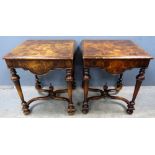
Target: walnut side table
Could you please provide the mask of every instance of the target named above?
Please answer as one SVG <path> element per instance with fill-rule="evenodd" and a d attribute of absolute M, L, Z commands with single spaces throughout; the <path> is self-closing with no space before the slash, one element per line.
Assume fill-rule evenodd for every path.
<path fill-rule="evenodd" d="M 143 80 L 144 80 L 145 69 L 147 68 L 152 57 L 146 52 L 131 41 L 127 40 L 84 40 L 81 46 L 82 46 L 84 69 L 83 87 L 84 91 L 84 101 L 83 103 L 82 112 L 86 114 L 89 110 L 89 106 L 88 103 L 90 100 L 94 100 L 107 97 L 113 99 L 124 101 L 127 105 L 127 112 L 128 114 L 132 114 L 135 109 L 134 107 L 136 98 Z M 112 74 L 120 75 L 120 78 L 118 80 L 114 89 L 108 89 L 108 88 L 107 84 L 103 86 L 103 90 L 99 89 L 89 88 L 89 79 L 90 81 L 89 68 L 96 67 L 103 69 Z M 136 82 L 134 92 L 131 101 L 119 96 L 115 96 L 121 89 L 123 85 L 122 82 L 123 76 L 123 72 L 126 70 L 132 69 L 135 68 L 140 68 L 140 69 L 139 73 L 136 78 Z M 90 91 L 94 92 L 98 92 L 101 94 L 97 96 L 89 96 L 88 98 L 88 92 Z"/>
<path fill-rule="evenodd" d="M 72 101 L 72 90 L 74 78 L 73 76 L 74 72 L 73 65 L 73 61 L 75 46 L 75 41 L 71 40 L 28 40 L 14 49 L 8 54 L 4 57 L 5 60 L 7 65 L 11 72 L 11 77 L 12 81 L 13 81 L 21 100 L 22 104 L 22 109 L 24 114 L 29 114 L 30 112 L 29 106 L 33 101 L 47 99 L 56 99 L 63 100 L 68 102 L 68 114 L 74 114 L 75 110 L 75 108 Z M 17 68 L 21 68 L 25 70 L 28 70 L 34 74 L 35 74 L 36 82 L 35 86 L 38 91 L 41 92 L 46 92 L 47 96 L 40 97 L 36 97 L 28 101 L 25 101 L 23 93 L 21 87 L 19 74 L 18 76 L 15 69 Z M 47 73 L 51 70 L 57 69 L 55 68 L 61 68 L 66 69 L 66 75 L 67 89 L 55 90 L 51 84 L 48 89 L 43 89 L 40 81 L 38 75 L 42 75 Z M 68 93 L 68 98 L 59 96 L 60 93 Z"/>

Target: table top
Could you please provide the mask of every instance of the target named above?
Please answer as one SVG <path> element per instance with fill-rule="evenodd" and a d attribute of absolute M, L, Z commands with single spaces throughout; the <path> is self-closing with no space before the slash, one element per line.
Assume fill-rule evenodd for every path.
<path fill-rule="evenodd" d="M 83 58 L 86 59 L 152 59 L 152 57 L 146 52 L 141 48 L 136 45 L 136 44 L 129 40 L 84 40 L 82 43 Z"/>
<path fill-rule="evenodd" d="M 12 50 L 12 51 L 5 56 L 4 59 L 27 59 L 25 60 L 34 59 L 69 59 L 73 59 L 73 55 L 75 48 L 75 41 L 71 40 L 28 40 L 26 41 Z"/>

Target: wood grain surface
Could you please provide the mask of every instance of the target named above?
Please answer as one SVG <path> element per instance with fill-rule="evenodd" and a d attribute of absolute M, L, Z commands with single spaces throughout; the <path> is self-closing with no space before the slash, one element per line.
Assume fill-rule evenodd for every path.
<path fill-rule="evenodd" d="M 141 48 L 136 45 L 136 44 L 129 40 L 84 40 L 82 43 L 83 58 L 91 58 L 98 59 L 96 58 L 102 59 L 100 58 L 111 59 L 135 59 L 139 58 L 146 59 L 152 59 L 152 57 L 146 52 Z"/>
<path fill-rule="evenodd" d="M 4 57 L 4 59 L 73 59 L 73 55 L 75 47 L 75 41 L 71 40 L 29 40 L 27 41 L 26 41 L 12 50 L 11 52 Z"/>

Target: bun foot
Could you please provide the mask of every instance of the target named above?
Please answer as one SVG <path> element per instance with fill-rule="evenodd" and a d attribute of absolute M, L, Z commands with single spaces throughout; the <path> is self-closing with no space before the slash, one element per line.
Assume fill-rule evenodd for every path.
<path fill-rule="evenodd" d="M 126 112 L 131 115 L 132 113 L 133 115 L 133 110 L 127 109 L 127 111 Z"/>
<path fill-rule="evenodd" d="M 132 100 L 128 106 L 128 108 L 126 112 L 129 114 L 133 114 L 134 109 L 135 110 L 134 106 L 135 104 Z"/>
<path fill-rule="evenodd" d="M 68 111 L 67 109 L 69 115 L 74 115 L 76 110 L 75 111 L 75 107 L 72 105 L 68 107 Z"/>
<path fill-rule="evenodd" d="M 83 114 L 87 114 L 89 111 L 89 107 L 87 103 L 84 103 L 82 108 L 82 112 Z"/>
<path fill-rule="evenodd" d="M 24 103 L 22 108 L 24 115 L 29 115 L 31 111 L 30 110 L 28 105 Z"/>

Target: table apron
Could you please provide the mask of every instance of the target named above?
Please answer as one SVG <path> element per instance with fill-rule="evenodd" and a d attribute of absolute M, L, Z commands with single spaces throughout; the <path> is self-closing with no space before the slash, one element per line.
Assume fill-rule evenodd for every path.
<path fill-rule="evenodd" d="M 135 59 L 129 60 L 121 59 L 117 60 L 113 59 L 105 59 L 107 60 L 100 59 L 94 60 L 96 59 L 84 59 L 84 68 L 98 67 L 104 69 L 108 72 L 112 74 L 120 74 L 124 72 L 126 70 L 128 70 L 134 68 L 147 68 L 149 64 L 150 60 L 151 59 Z"/>
<path fill-rule="evenodd" d="M 21 68 L 27 70 L 28 70 L 33 73 L 39 75 L 45 74 L 49 72 L 51 70 L 53 70 L 57 68 L 63 68 L 67 69 L 68 68 L 72 69 L 73 67 L 73 61 L 71 60 L 63 60 L 59 59 L 61 60 L 5 60 L 7 64 L 8 68 Z"/>

